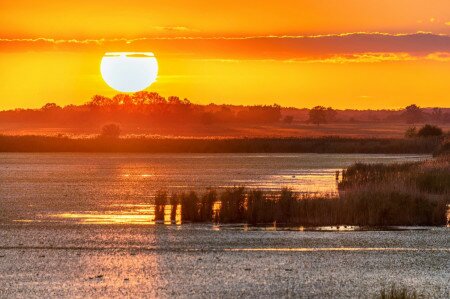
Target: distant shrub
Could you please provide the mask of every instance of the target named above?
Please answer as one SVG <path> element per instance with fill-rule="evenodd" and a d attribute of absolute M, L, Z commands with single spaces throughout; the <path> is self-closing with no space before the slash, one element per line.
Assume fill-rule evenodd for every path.
<path fill-rule="evenodd" d="M 403 115 L 406 120 L 407 123 L 412 124 L 423 121 L 424 115 L 424 114 L 421 108 L 414 104 L 407 106 L 404 110 Z"/>
<path fill-rule="evenodd" d="M 440 144 L 436 152 L 436 154 L 441 155 L 450 155 L 450 133 L 448 133 L 447 136 L 442 139 Z"/>
<path fill-rule="evenodd" d="M 444 133 L 443 132 L 442 129 L 436 126 L 427 124 L 424 126 L 418 131 L 417 136 L 421 137 L 440 136 Z"/>
<path fill-rule="evenodd" d="M 295 118 L 291 115 L 288 115 L 284 117 L 283 122 L 287 124 L 292 124 L 292 123 L 294 119 Z"/>
<path fill-rule="evenodd" d="M 103 125 L 101 133 L 101 137 L 112 138 L 118 138 L 121 132 L 120 127 L 116 124 L 108 124 L 104 126 Z"/>
<path fill-rule="evenodd" d="M 408 128 L 405 132 L 405 137 L 408 138 L 412 138 L 417 136 L 417 131 L 416 127 L 412 127 Z"/>

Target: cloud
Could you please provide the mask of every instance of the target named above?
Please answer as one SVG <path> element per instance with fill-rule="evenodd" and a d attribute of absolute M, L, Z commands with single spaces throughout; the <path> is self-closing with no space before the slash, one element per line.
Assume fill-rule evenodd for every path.
<path fill-rule="evenodd" d="M 404 61 L 410 61 L 417 60 L 418 58 L 407 53 L 357 53 L 359 54 L 343 55 L 336 55 L 328 58 L 318 59 L 294 60 L 292 61 L 296 62 L 319 63 L 331 63 L 335 64 L 354 63 L 377 63 L 381 62 Z"/>
<path fill-rule="evenodd" d="M 170 32 L 194 32 L 198 31 L 184 26 L 157 26 L 152 28 L 156 29 L 157 31 Z"/>
<path fill-rule="evenodd" d="M 437 61 L 450 62 L 450 52 L 438 52 L 434 53 L 431 53 L 426 56 L 426 59 L 433 60 Z"/>
<path fill-rule="evenodd" d="M 444 61 L 442 57 L 443 53 L 435 56 L 434 53 L 424 57 L 419 57 L 413 56 L 408 53 L 357 53 L 359 54 L 334 55 L 330 57 L 320 58 L 311 58 L 311 57 L 291 59 L 282 60 L 272 59 L 199 59 L 202 61 L 209 61 L 225 63 L 238 63 L 244 61 L 248 61 L 271 62 L 278 61 L 286 63 L 313 64 L 318 63 L 336 64 L 355 63 L 377 63 L 382 62 L 405 61 L 415 61 L 420 59 L 424 59 Z"/>
<path fill-rule="evenodd" d="M 152 51 L 158 57 L 174 57 L 198 59 L 220 59 L 225 61 L 242 60 L 275 60 L 297 62 L 320 62 L 333 63 L 403 61 L 426 58 L 442 61 L 447 61 L 447 57 L 441 53 L 450 53 L 450 36 L 443 34 L 436 34 L 424 32 L 409 34 L 373 33 L 357 32 L 335 34 L 304 36 L 260 36 L 226 37 L 146 37 L 131 39 L 120 38 L 116 39 L 105 39 L 63 40 L 42 38 L 32 39 L 0 39 L 0 51 L 6 52 L 29 51 L 81 51 L 102 53 L 107 52 L 141 52 Z"/>

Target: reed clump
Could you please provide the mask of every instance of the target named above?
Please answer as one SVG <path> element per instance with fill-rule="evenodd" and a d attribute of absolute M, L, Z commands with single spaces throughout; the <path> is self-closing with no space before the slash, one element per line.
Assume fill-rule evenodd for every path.
<path fill-rule="evenodd" d="M 396 164 L 355 164 L 343 172 L 342 180 L 339 184 L 341 200 L 347 203 L 346 213 L 348 217 L 345 221 L 356 222 L 368 222 L 368 226 L 375 224 L 382 225 L 444 225 L 447 221 L 447 206 L 450 202 L 450 155 L 445 155 L 427 161 L 410 163 Z"/>
<path fill-rule="evenodd" d="M 181 216 L 183 222 L 247 223 L 252 225 L 273 223 L 289 225 L 314 226 L 352 225 L 359 226 L 395 226 L 399 225 L 408 226 L 446 225 L 446 201 L 439 199 L 430 199 L 424 196 L 405 193 L 389 190 L 375 191 L 369 188 L 355 192 L 350 192 L 340 198 L 331 196 L 313 197 L 306 195 L 300 196 L 285 188 L 279 192 L 265 192 L 258 190 L 245 191 L 243 187 L 226 190 L 219 195 L 211 190 L 200 196 L 195 192 L 183 193 L 176 195 L 181 205 Z M 156 211 L 164 209 L 156 207 Z M 156 216 L 157 220 L 162 218 Z"/>
<path fill-rule="evenodd" d="M 163 191 L 158 191 L 155 197 L 155 220 L 158 221 L 163 221 L 164 219 L 164 207 L 167 203 L 167 193 Z"/>
<path fill-rule="evenodd" d="M 450 193 L 450 155 L 444 155 L 431 160 L 420 162 L 396 164 L 366 164 L 358 163 L 351 166 L 343 171 L 342 181 L 339 184 L 339 188 L 344 190 L 367 185 L 378 185 L 383 186 L 388 182 L 397 186 L 401 185 L 408 189 L 417 189 L 422 192 L 433 194 L 446 194 Z"/>
<path fill-rule="evenodd" d="M 379 296 L 378 296 L 374 298 L 383 299 L 415 299 L 419 298 L 416 291 L 414 290 L 409 290 L 409 289 L 405 287 L 399 288 L 394 285 L 389 288 L 390 289 L 383 288 L 380 292 Z"/>
<path fill-rule="evenodd" d="M 256 225 L 272 223 L 291 225 L 312 226 L 348 225 L 361 226 L 431 226 L 445 225 L 447 221 L 447 207 L 450 202 L 450 158 L 447 156 L 424 162 L 384 165 L 354 164 L 343 173 L 343 178 L 339 185 L 339 195 L 321 195 L 297 194 L 286 188 L 278 192 L 272 192 L 257 190 L 247 190 L 243 187 L 227 189 L 220 193 L 211 189 L 202 195 L 193 192 L 173 194 L 170 200 L 172 207 L 172 213 L 175 213 L 177 205 L 181 205 L 181 221 L 196 222 L 245 223 Z M 156 207 L 155 212 L 158 221 L 165 209 L 160 207 L 167 202 L 167 194 L 160 191 L 155 198 Z"/>

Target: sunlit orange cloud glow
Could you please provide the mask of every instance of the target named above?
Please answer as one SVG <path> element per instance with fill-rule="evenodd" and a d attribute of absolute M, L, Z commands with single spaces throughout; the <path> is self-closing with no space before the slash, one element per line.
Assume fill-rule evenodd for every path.
<path fill-rule="evenodd" d="M 99 69 L 100 61 L 104 53 L 119 51 L 153 52 L 159 61 L 159 78 L 148 90 L 159 92 L 164 96 L 175 95 L 188 98 L 195 103 L 270 104 L 275 102 L 284 106 L 309 107 L 319 104 L 339 108 L 400 108 L 412 103 L 424 106 L 437 106 L 450 107 L 449 69 L 450 65 L 450 2 L 445 0 L 432 2 L 419 0 L 399 1 L 372 0 L 314 1 L 283 1 L 275 4 L 271 1 L 233 1 L 225 3 L 206 1 L 177 1 L 155 3 L 147 1 L 127 1 L 126 5 L 115 1 L 40 1 L 38 11 L 35 1 L 18 1 L 0 3 L 0 109 L 23 107 L 39 107 L 49 101 L 63 105 L 84 103 L 94 94 L 111 96 L 116 93 L 103 82 Z"/>

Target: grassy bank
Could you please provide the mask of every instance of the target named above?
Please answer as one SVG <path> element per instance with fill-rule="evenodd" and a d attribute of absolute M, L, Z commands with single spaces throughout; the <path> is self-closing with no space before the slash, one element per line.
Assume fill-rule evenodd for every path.
<path fill-rule="evenodd" d="M 439 138 L 384 139 L 380 138 L 346 138 L 332 137 L 310 138 L 247 138 L 225 139 L 215 139 L 139 138 L 93 138 L 77 139 L 62 137 L 36 136 L 0 136 L 0 152 L 135 152 L 158 153 L 359 153 L 412 154 L 431 154 L 438 148 L 440 142 Z"/>
<path fill-rule="evenodd" d="M 450 202 L 450 156 L 443 156 L 429 161 L 414 163 L 386 165 L 375 165 L 357 164 L 348 168 L 343 174 L 343 178 L 339 185 L 340 191 L 339 196 L 316 196 L 296 194 L 286 188 L 278 192 L 265 192 L 258 190 L 247 190 L 241 187 L 226 190 L 219 194 L 213 190 L 209 190 L 203 194 L 193 192 L 168 195 L 163 192 L 158 193 L 155 200 L 158 221 L 163 218 L 161 212 L 166 204 L 171 204 L 172 216 L 176 213 L 177 207 L 181 206 L 181 220 L 187 222 L 207 222 L 265 224 L 275 222 L 279 224 L 309 226 L 349 225 L 364 226 L 412 226 L 443 225 L 447 223 L 447 206 Z"/>

